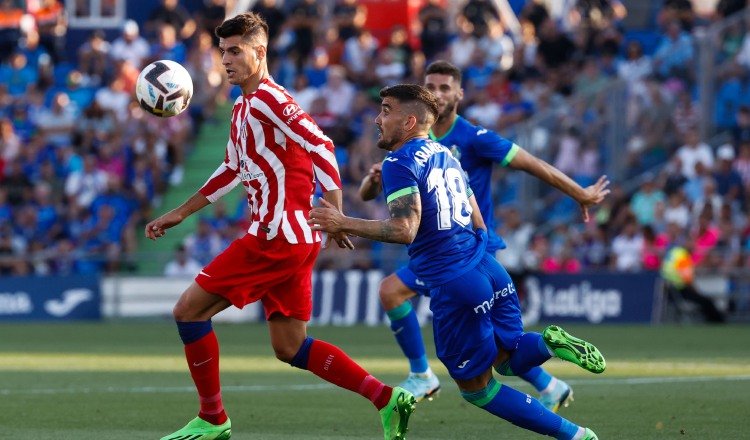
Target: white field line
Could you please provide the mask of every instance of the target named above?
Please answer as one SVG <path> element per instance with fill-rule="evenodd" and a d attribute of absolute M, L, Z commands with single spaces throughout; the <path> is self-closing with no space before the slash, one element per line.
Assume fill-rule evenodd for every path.
<path fill-rule="evenodd" d="M 0 395 L 48 395 L 69 394 L 118 393 L 146 394 L 185 393 L 195 393 L 195 388 L 190 386 L 182 387 L 105 387 L 97 388 L 89 387 L 75 388 L 21 389 L 0 389 Z M 707 376 L 685 377 L 658 377 L 595 379 L 570 379 L 565 382 L 571 385 L 633 385 L 656 384 L 689 383 L 721 382 L 732 381 L 750 381 L 750 375 L 736 375 L 734 376 Z M 336 386 L 326 383 L 318 384 L 276 385 L 252 385 L 226 386 L 222 387 L 222 392 L 266 392 L 289 391 L 309 391 L 335 389 Z M 519 383 L 519 379 L 512 379 L 512 383 Z"/>

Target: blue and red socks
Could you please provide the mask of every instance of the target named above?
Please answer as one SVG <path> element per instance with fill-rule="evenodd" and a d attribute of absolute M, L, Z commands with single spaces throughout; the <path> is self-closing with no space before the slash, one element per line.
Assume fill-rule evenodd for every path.
<path fill-rule="evenodd" d="M 410 364 L 410 371 L 414 373 L 423 373 L 427 371 L 429 367 L 424 344 L 419 323 L 411 302 L 407 300 L 399 306 L 386 312 L 391 322 L 390 327 L 396 339 L 404 354 L 408 359 Z"/>
<path fill-rule="evenodd" d="M 348 390 L 355 392 L 370 400 L 379 410 L 386 406 L 391 398 L 392 388 L 384 384 L 372 376 L 339 348 L 326 342 L 307 337 L 290 364 L 295 367 L 309 371 L 326 381 Z"/>
<path fill-rule="evenodd" d="M 215 425 L 223 424 L 227 419 L 222 402 L 219 372 L 219 349 L 218 342 L 210 320 L 195 322 L 177 322 L 178 332 L 184 344 L 185 355 L 191 375 L 199 395 L 200 407 L 199 417 Z"/>

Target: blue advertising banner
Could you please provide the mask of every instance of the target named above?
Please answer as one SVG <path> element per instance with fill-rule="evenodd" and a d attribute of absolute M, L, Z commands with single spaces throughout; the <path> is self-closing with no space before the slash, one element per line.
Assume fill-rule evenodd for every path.
<path fill-rule="evenodd" d="M 652 272 L 626 273 L 614 272 L 571 275 L 555 274 L 533 275 L 525 280 L 523 293 L 524 325 L 530 325 L 540 322 L 558 322 L 565 321 L 595 323 L 649 323 L 658 321 L 656 302 L 658 299 L 656 293 L 657 274 Z"/>
<path fill-rule="evenodd" d="M 656 286 L 658 275 L 650 272 L 630 273 L 606 272 L 587 274 L 542 274 L 530 276 L 524 281 L 525 288 L 518 291 L 524 312 L 524 325 L 532 325 L 538 323 L 567 322 L 596 323 L 649 323 L 658 321 Z M 384 275 L 380 270 L 363 270 L 315 272 L 313 276 L 313 313 L 311 325 L 346 325 L 364 324 L 372 326 L 385 324 L 389 322 L 379 302 L 378 287 Z M 415 297 L 414 304 L 420 323 L 424 324 L 430 321 L 429 298 Z"/>
<path fill-rule="evenodd" d="M 65 277 L 0 277 L 0 321 L 39 320 L 96 320 L 101 319 L 101 299 L 99 278 L 92 276 L 67 276 Z"/>

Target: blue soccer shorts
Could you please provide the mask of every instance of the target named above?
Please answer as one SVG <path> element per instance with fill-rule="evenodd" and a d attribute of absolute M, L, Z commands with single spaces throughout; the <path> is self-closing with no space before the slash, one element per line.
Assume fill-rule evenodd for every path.
<path fill-rule="evenodd" d="M 433 313 L 434 338 L 438 357 L 446 367 L 453 378 L 461 380 L 473 379 L 483 373 L 493 365 L 500 348 L 510 351 L 514 351 L 523 332 L 521 310 L 515 287 L 505 268 L 501 265 L 489 254 L 486 254 L 476 267 L 459 277 L 432 290 L 430 307 Z"/>
<path fill-rule="evenodd" d="M 413 271 L 407 266 L 401 266 L 395 273 L 398 278 L 411 290 L 420 295 L 430 297 L 430 289 L 426 285 L 426 283 L 419 279 Z"/>

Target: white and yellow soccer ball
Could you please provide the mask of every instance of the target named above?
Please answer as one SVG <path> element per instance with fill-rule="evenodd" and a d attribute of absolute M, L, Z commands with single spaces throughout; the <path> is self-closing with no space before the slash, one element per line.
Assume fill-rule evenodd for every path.
<path fill-rule="evenodd" d="M 182 113 L 188 106 L 193 95 L 193 84 L 191 76 L 183 66 L 176 62 L 169 60 L 159 60 L 148 65 L 141 71 L 136 83 L 136 97 L 141 107 L 148 112 L 159 117 L 170 117 Z"/>

